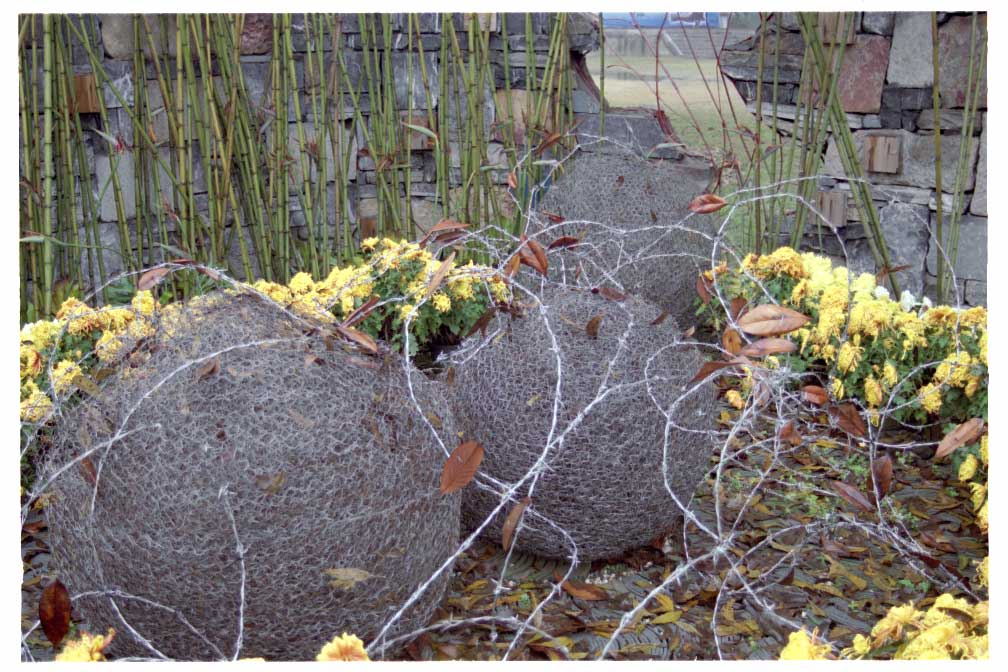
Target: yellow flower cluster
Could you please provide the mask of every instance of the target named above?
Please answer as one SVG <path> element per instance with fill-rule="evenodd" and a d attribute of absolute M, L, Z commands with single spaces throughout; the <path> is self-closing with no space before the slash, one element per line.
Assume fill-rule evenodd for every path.
<path fill-rule="evenodd" d="M 810 634 L 803 629 L 789 635 L 789 641 L 780 654 L 780 660 L 825 660 L 829 658 L 831 648 L 829 644 L 824 643 L 819 640 L 815 631 Z"/>
<path fill-rule="evenodd" d="M 369 661 L 370 659 L 361 640 L 357 637 L 344 632 L 341 636 L 337 636 L 331 641 L 323 646 L 316 658 L 317 661 Z"/>
<path fill-rule="evenodd" d="M 764 279 L 776 276 L 785 275 L 800 280 L 808 277 L 808 273 L 804 266 L 802 257 L 790 247 L 780 247 L 771 254 L 759 256 L 752 254 L 747 255 L 742 262 L 742 268 L 748 271 L 758 278 Z"/>
<path fill-rule="evenodd" d="M 82 631 L 80 638 L 66 643 L 61 653 L 57 654 L 55 658 L 55 662 L 96 662 L 105 660 L 104 651 L 114 638 L 116 631 L 111 627 L 105 635 L 91 635 Z"/>

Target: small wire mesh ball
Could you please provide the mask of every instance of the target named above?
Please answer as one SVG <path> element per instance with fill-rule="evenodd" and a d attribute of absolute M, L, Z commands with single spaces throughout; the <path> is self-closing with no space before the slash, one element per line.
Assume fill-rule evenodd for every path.
<path fill-rule="evenodd" d="M 440 436 L 455 437 L 454 422 L 442 393 L 414 369 L 408 377 L 400 357 L 374 358 L 344 350 L 345 346 L 260 296 L 216 294 L 161 311 L 154 336 L 132 343 L 116 374 L 104 382 L 98 397 L 88 398 L 66 414 L 42 473 L 49 474 L 96 445 L 87 468 L 69 468 L 50 487 L 56 498 L 48 509 L 55 568 L 75 599 L 74 610 L 96 628 L 115 627 L 118 633 L 111 654 L 154 657 L 133 631 L 166 657 L 185 660 L 231 658 L 241 626 L 241 657 L 310 661 L 330 638 L 345 631 L 370 641 L 419 586 L 428 580 L 457 548 L 460 496 L 438 494 L 439 473 L 447 454 L 432 428 L 435 418 Z M 443 572 L 387 634 L 409 632 L 426 624 L 442 598 L 448 577 Z"/>
<path fill-rule="evenodd" d="M 579 560 L 611 557 L 643 544 L 676 526 L 682 512 L 672 494 L 685 506 L 707 469 L 712 445 L 708 438 L 714 399 L 711 387 L 688 385 L 703 362 L 695 347 L 684 343 L 672 318 L 653 325 L 661 309 L 631 296 L 617 302 L 578 288 L 546 286 L 541 297 L 542 306 L 528 307 L 523 318 L 498 314 L 488 327 L 486 339 L 474 337 L 452 356 L 456 370 L 451 387 L 455 416 L 466 438 L 480 441 L 486 450 L 481 468 L 483 488 L 473 482 L 463 493 L 463 531 L 476 529 L 497 508 L 505 489 L 521 483 L 513 497 L 483 531 L 488 538 L 501 542 L 504 519 L 514 503 L 530 493 L 529 472 L 538 473 L 528 510 L 523 528 L 514 540 L 515 549 L 550 557 L 570 557 L 571 548 L 561 529 L 573 538 Z"/>
<path fill-rule="evenodd" d="M 695 324 L 695 285 L 698 272 L 711 268 L 711 254 L 720 221 L 717 216 L 690 213 L 689 201 L 705 192 L 710 175 L 709 169 L 671 161 L 651 162 L 630 154 L 613 150 L 601 153 L 580 153 L 544 196 L 539 207 L 529 213 L 528 234 L 545 247 L 564 235 L 579 239 L 576 247 L 549 250 L 549 279 L 589 288 L 609 284 L 656 304 L 668 311 L 683 329 Z"/>

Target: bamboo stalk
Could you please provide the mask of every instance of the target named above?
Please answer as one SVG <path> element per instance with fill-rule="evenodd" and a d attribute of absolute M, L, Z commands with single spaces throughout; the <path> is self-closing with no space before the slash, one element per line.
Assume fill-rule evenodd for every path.
<path fill-rule="evenodd" d="M 44 292 L 42 297 L 43 303 L 43 315 L 52 315 L 52 291 L 54 276 L 53 246 L 49 239 L 53 236 L 53 144 L 52 140 L 53 108 L 53 15 L 47 14 L 42 16 L 43 44 L 43 174 L 42 234 L 47 237 L 43 244 L 42 257 Z"/>

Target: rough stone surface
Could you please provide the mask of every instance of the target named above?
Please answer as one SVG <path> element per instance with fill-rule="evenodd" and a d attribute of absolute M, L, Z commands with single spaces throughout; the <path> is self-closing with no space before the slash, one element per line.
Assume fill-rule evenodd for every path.
<path fill-rule="evenodd" d="M 847 45 L 839 77 L 837 81 L 838 92 L 844 111 L 858 113 L 876 113 L 880 110 L 882 93 L 889 57 L 889 38 L 871 35 L 857 35 L 853 44 Z"/>
<path fill-rule="evenodd" d="M 104 67 L 111 81 L 102 85 L 102 93 L 105 105 L 109 109 L 115 109 L 125 106 L 132 106 L 134 101 L 134 83 L 132 63 L 128 62 L 107 61 Z"/>
<path fill-rule="evenodd" d="M 406 53 L 397 52 L 392 54 L 391 61 L 394 74 L 395 96 L 397 109 L 403 110 L 410 109 L 426 109 L 427 103 L 423 74 L 419 60 L 415 53 L 408 56 Z M 438 53 L 424 53 L 424 60 L 432 105 L 436 106 L 438 103 L 439 79 Z M 412 65 L 412 87 L 410 87 L 410 73 L 407 67 L 409 61 Z"/>
<path fill-rule="evenodd" d="M 244 15 L 244 21 L 240 44 L 240 53 L 244 55 L 265 54 L 271 53 L 272 47 L 273 19 L 271 14 L 258 14 L 250 13 Z"/>
<path fill-rule="evenodd" d="M 920 187 L 933 189 L 935 185 L 935 156 L 934 137 L 927 135 L 918 135 L 902 130 L 884 130 L 882 131 L 856 131 L 853 135 L 854 144 L 859 156 L 863 156 L 865 139 L 871 135 L 887 135 L 900 137 L 901 143 L 900 173 L 866 173 L 871 181 L 881 184 L 894 184 Z M 836 146 L 835 139 L 830 139 L 822 172 L 828 175 L 843 176 L 844 172 Z M 977 138 L 972 138 L 967 153 L 968 178 L 964 188 L 967 192 L 973 190 L 976 159 L 980 143 Z M 943 135 L 941 139 L 942 157 L 958 157 L 962 137 L 955 135 Z M 956 161 L 942 161 L 942 185 L 954 184 L 956 175 Z"/>
<path fill-rule="evenodd" d="M 927 253 L 928 241 L 927 224 L 929 220 L 929 212 L 926 206 L 893 203 L 879 208 L 878 214 L 893 266 L 907 265 L 911 267 L 899 273 L 898 280 L 902 289 L 908 289 L 916 295 L 920 295 L 924 286 L 924 258 Z"/>
<path fill-rule="evenodd" d="M 987 234 L 988 221 L 986 217 L 978 217 L 967 215 L 960 218 L 960 229 L 955 272 L 958 279 L 987 281 L 987 263 L 988 257 Z M 936 213 L 931 213 L 930 225 L 931 233 L 927 255 L 927 271 L 933 275 L 937 275 L 937 260 L 938 248 L 935 235 L 937 224 Z M 950 262 L 952 256 L 948 241 L 949 227 L 946 219 L 944 228 L 946 265 Z"/>
<path fill-rule="evenodd" d="M 106 54 L 111 58 L 118 60 L 132 60 L 134 52 L 134 22 L 132 14 L 104 14 L 99 16 L 102 41 Z M 166 15 L 148 14 L 146 16 L 158 57 L 166 53 L 173 59 L 176 55 L 176 44 L 174 39 L 177 23 L 177 16 L 170 14 Z M 146 39 L 144 39 L 144 52 L 147 59 L 152 58 L 152 53 Z M 162 19 L 167 22 L 167 31 L 162 31 Z"/>
<path fill-rule="evenodd" d="M 682 511 L 670 491 L 684 507 L 709 466 L 710 441 L 707 437 L 713 403 L 712 390 L 705 385 L 677 401 L 703 360 L 694 347 L 678 344 L 681 332 L 672 319 L 652 325 L 660 309 L 633 297 L 617 303 L 583 289 L 552 286 L 542 292 L 543 313 L 537 306 L 518 319 L 498 314 L 488 326 L 485 346 L 477 336 L 461 348 L 453 386 L 454 410 L 465 437 L 480 441 L 485 451 L 480 471 L 508 486 L 518 485 L 514 500 L 496 514 L 482 534 L 499 542 L 506 513 L 530 490 L 526 475 L 553 439 L 522 524 L 514 538 L 514 549 L 549 557 L 569 557 L 574 550 L 558 527 L 569 535 L 580 561 L 611 557 L 645 544 L 659 533 L 677 528 Z M 503 495 L 498 487 L 479 477 L 463 492 L 463 530 L 473 530 L 491 514 Z M 557 383 L 556 360 L 549 331 L 554 332 L 563 364 L 556 432 L 551 432 Z M 596 315 L 603 315 L 597 338 L 589 337 L 584 326 Z M 604 381 L 609 390 L 604 399 L 589 407 Z M 605 376 L 608 361 L 614 361 L 612 375 Z M 671 423 L 666 444 L 666 412 Z"/>
<path fill-rule="evenodd" d="M 370 642 L 406 599 L 449 558 L 457 543 L 460 496 L 438 494 L 439 475 L 446 456 L 442 444 L 455 445 L 455 423 L 443 393 L 416 370 L 410 370 L 411 388 L 406 385 L 407 368 L 392 360 L 380 370 L 367 369 L 338 347 L 330 350 L 321 335 L 303 335 L 315 322 L 293 322 L 280 307 L 250 294 L 233 297 L 211 295 L 180 306 L 173 317 L 162 317 L 148 341 L 123 344 L 132 359 L 102 385 L 100 394 L 73 408 L 75 431 L 62 433 L 42 469 L 44 475 L 105 440 L 112 446 L 92 456 L 101 477 L 94 486 L 72 468 L 57 478 L 58 501 L 46 509 L 55 566 L 71 593 L 119 590 L 178 610 L 207 640 L 197 637 L 174 614 L 134 600 L 116 600 L 126 620 L 164 654 L 184 661 L 261 656 L 271 660 L 310 660 L 333 635 L 346 629 Z M 115 653 L 150 655 L 119 621 L 107 597 L 94 596 L 77 600 L 74 609 L 100 631 L 116 626 Z M 425 625 L 439 603 L 451 571 L 442 573 L 389 632 L 400 634 Z M 200 375 L 199 364 L 218 356 L 219 372 Z M 235 651 L 239 613 L 243 613 L 242 649 Z M 439 435 L 423 418 L 438 417 Z M 305 362 L 307 352 L 324 363 Z M 270 345 L 245 345 L 269 339 Z"/>
<path fill-rule="evenodd" d="M 931 53 L 932 45 L 931 22 L 928 12 L 903 12 L 896 13 L 887 76 L 888 84 L 905 87 L 926 87 L 933 85 L 933 67 L 930 58 L 925 57 Z"/>
<path fill-rule="evenodd" d="M 969 73 L 972 16 L 952 16 L 939 30 L 939 87 L 942 107 L 965 107 Z M 981 15 L 977 21 L 977 30 L 975 34 L 977 57 L 979 57 L 982 35 L 986 27 L 986 18 Z M 987 83 L 986 74 L 980 83 L 981 88 L 978 105 L 981 109 L 987 107 Z"/>
<path fill-rule="evenodd" d="M 889 36 L 893 35 L 895 16 L 895 12 L 864 12 L 862 15 L 862 30 L 867 33 L 871 33 L 877 35 Z"/>
<path fill-rule="evenodd" d="M 988 212 L 987 207 L 987 129 L 985 124 L 983 133 L 981 134 L 979 156 L 977 165 L 975 185 L 974 191 L 970 207 L 970 212 L 975 215 L 987 216 Z"/>
<path fill-rule="evenodd" d="M 987 304 L 987 283 L 967 279 L 965 287 L 965 299 L 967 303 L 974 306 Z"/>
<path fill-rule="evenodd" d="M 315 134 L 315 126 L 308 121 L 301 124 L 306 143 L 315 142 L 320 156 L 323 149 L 326 163 L 326 171 L 327 181 L 332 180 L 337 172 L 333 150 L 334 143 L 342 155 L 346 151 L 347 143 L 351 145 L 350 152 L 351 157 L 345 179 L 354 180 L 357 176 L 357 165 L 353 158 L 357 153 L 357 144 L 356 139 L 352 133 L 341 126 L 337 127 L 341 136 L 336 144 L 328 134 L 324 143 Z M 303 181 L 303 175 L 300 168 L 301 156 L 301 144 L 297 124 L 288 124 L 288 153 L 292 158 L 293 162 L 291 172 L 293 179 L 293 186 L 299 189 Z M 309 164 L 310 168 L 309 179 L 314 182 L 320 177 L 317 162 L 309 152 Z"/>

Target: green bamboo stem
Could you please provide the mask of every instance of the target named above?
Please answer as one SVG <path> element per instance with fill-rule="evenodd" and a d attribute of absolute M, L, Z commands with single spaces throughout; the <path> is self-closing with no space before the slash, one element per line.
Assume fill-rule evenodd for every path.
<path fill-rule="evenodd" d="M 53 235 L 53 144 L 52 140 L 53 108 L 53 15 L 47 14 L 42 16 L 43 44 L 43 159 L 43 191 L 42 234 L 47 237 L 43 245 L 42 255 L 44 292 L 43 297 L 43 314 L 47 316 L 52 314 L 52 290 L 54 279 L 53 246 L 49 240 Z"/>
<path fill-rule="evenodd" d="M 943 208 L 941 128 L 939 84 L 939 49 L 937 21 L 937 12 L 931 11 L 932 58 L 933 74 L 932 98 L 934 118 L 935 173 L 936 193 L 936 240 L 944 244 L 943 227 Z M 939 303 L 944 303 L 946 298 L 945 277 L 945 250 L 941 249 L 936 253 L 937 275 L 937 298 Z"/>

